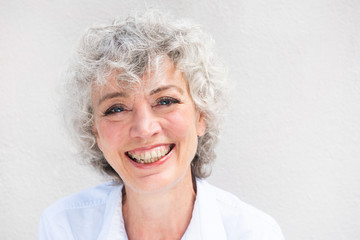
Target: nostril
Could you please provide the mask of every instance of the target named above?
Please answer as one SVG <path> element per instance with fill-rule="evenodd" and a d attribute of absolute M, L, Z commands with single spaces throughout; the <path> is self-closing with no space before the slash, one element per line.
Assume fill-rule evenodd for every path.
<path fill-rule="evenodd" d="M 149 138 L 155 135 L 161 131 L 160 120 L 159 116 L 156 115 L 153 111 L 152 107 L 146 102 L 141 102 L 137 103 L 133 110 L 132 120 L 131 124 L 132 124 L 130 131 L 130 136 L 133 137 L 142 138 L 144 139 Z"/>
<path fill-rule="evenodd" d="M 130 136 L 133 137 L 148 138 L 153 136 L 157 134 L 161 131 L 161 127 L 159 122 L 156 119 L 149 121 L 149 119 L 143 119 L 143 120 L 136 122 L 134 120 L 133 125 L 130 130 Z"/>

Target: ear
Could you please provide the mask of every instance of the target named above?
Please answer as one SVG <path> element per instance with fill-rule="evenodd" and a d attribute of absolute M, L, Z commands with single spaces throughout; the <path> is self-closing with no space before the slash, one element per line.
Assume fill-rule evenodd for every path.
<path fill-rule="evenodd" d="M 100 139 L 97 128 L 96 129 L 96 125 L 94 122 L 93 127 L 93 134 L 95 135 L 97 144 L 99 149 L 102 151 L 102 148 Z"/>
<path fill-rule="evenodd" d="M 203 135 L 204 135 L 206 128 L 205 114 L 204 113 L 200 113 L 197 122 L 196 126 L 197 134 L 199 137 Z"/>

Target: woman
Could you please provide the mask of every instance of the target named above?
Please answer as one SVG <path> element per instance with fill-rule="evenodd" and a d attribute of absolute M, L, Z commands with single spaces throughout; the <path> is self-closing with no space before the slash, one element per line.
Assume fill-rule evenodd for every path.
<path fill-rule="evenodd" d="M 283 239 L 280 229 L 272 218 L 240 201 L 234 196 L 210 185 L 203 180 L 209 173 L 209 164 L 215 157 L 214 146 L 217 141 L 220 119 L 224 103 L 224 69 L 212 53 L 212 41 L 197 26 L 184 22 L 170 22 L 157 12 L 151 11 L 143 15 L 107 26 L 89 29 L 83 38 L 69 71 L 67 118 L 71 125 L 85 157 L 98 169 L 114 178 L 114 182 L 89 189 L 58 201 L 45 211 L 40 222 L 40 239 L 227 239 Z"/>

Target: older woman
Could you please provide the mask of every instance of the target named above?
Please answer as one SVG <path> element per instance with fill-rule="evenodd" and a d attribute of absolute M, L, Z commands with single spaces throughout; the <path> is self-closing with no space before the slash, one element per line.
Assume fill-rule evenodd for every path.
<path fill-rule="evenodd" d="M 67 93 L 69 94 L 66 119 L 71 123 L 75 137 L 80 144 L 83 155 L 98 169 L 114 178 L 113 182 L 80 192 L 57 202 L 47 209 L 42 216 L 40 224 L 40 239 L 183 239 L 283 239 L 279 227 L 271 217 L 238 200 L 235 196 L 211 186 L 203 180 L 209 173 L 209 164 L 215 157 L 214 146 L 217 141 L 220 119 L 224 101 L 224 70 L 213 54 L 211 39 L 203 33 L 199 27 L 185 22 L 170 22 L 157 12 L 151 11 L 142 15 L 106 26 L 89 29 L 84 36 L 68 73 Z"/>

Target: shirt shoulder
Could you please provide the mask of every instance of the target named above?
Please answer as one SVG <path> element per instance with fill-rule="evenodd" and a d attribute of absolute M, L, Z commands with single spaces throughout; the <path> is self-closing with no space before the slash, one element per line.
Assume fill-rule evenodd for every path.
<path fill-rule="evenodd" d="M 211 192 L 214 197 L 221 216 L 226 233 L 227 239 L 262 240 L 284 240 L 280 227 L 274 219 L 274 218 L 260 210 L 242 201 L 236 196 L 233 194 L 211 185 L 205 182 L 206 188 Z"/>
<path fill-rule="evenodd" d="M 116 186 L 109 182 L 109 183 L 102 184 L 92 188 L 86 189 L 58 200 L 51 205 L 45 210 L 43 214 L 50 218 L 59 214 L 64 211 L 75 209 L 91 208 L 100 206 L 105 204 L 111 191 Z"/>
<path fill-rule="evenodd" d="M 40 220 L 39 229 L 39 239 L 95 239 L 101 231 L 103 224 L 105 221 L 111 193 L 115 190 L 121 188 L 121 186 L 117 186 L 112 183 L 108 183 L 84 190 L 61 199 L 49 206 L 43 213 Z"/>

